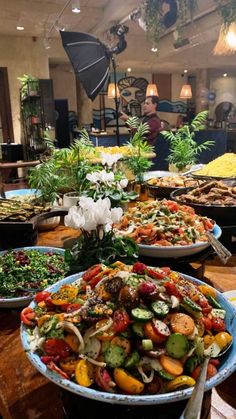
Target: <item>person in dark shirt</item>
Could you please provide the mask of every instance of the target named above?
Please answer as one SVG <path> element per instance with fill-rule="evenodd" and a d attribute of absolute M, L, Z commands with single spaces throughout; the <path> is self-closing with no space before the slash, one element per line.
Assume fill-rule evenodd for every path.
<path fill-rule="evenodd" d="M 144 115 L 142 118 L 141 122 L 144 123 L 146 122 L 149 125 L 150 131 L 147 135 L 147 141 L 151 146 L 155 145 L 156 139 L 159 133 L 162 129 L 161 125 L 161 121 L 157 115 L 157 109 L 159 101 L 159 100 L 158 96 L 147 96 L 144 103 L 143 107 L 143 111 Z M 122 114 L 120 117 L 121 120 L 126 121 L 129 117 L 129 116 L 122 112 Z"/>

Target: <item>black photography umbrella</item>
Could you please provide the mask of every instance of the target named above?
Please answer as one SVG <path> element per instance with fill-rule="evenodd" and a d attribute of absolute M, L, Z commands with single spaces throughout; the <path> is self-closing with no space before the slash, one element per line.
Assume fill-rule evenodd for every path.
<path fill-rule="evenodd" d="M 94 100 L 105 84 L 110 74 L 109 65 L 111 60 L 114 72 L 114 80 L 116 84 L 116 66 L 113 54 L 118 54 L 126 48 L 127 44 L 123 35 L 128 32 L 128 27 L 119 24 L 114 26 L 110 29 L 110 33 L 118 37 L 119 40 L 116 46 L 111 49 L 107 48 L 99 39 L 89 34 L 78 32 L 60 32 L 62 40 L 63 46 L 70 60 L 75 72 L 76 77 L 78 77 L 82 84 L 89 98 Z M 116 92 L 115 102 L 116 106 L 116 119 L 117 141 L 119 146 L 119 134 L 118 111 L 118 107 L 117 90 Z"/>
<path fill-rule="evenodd" d="M 109 68 L 110 58 L 109 53 L 104 44 L 95 37 L 89 34 L 77 32 L 66 32 L 62 31 L 60 32 L 64 48 L 70 60 L 76 75 L 81 82 L 89 98 L 94 100 L 98 93 L 101 91 L 107 80 L 109 75 Z"/>

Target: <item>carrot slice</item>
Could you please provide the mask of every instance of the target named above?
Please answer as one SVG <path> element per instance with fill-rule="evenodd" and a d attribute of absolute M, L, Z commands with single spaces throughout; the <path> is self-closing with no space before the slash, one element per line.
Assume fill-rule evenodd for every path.
<path fill-rule="evenodd" d="M 166 355 L 162 354 L 159 359 L 162 366 L 164 370 L 173 375 L 176 376 L 182 375 L 183 371 L 183 366 L 181 362 L 179 360 L 175 359 L 172 358 Z"/>
<path fill-rule="evenodd" d="M 182 313 L 176 313 L 172 315 L 170 323 L 172 328 L 173 332 L 178 333 L 180 333 L 187 336 L 192 334 L 194 331 L 195 326 L 194 321 L 189 315 Z"/>

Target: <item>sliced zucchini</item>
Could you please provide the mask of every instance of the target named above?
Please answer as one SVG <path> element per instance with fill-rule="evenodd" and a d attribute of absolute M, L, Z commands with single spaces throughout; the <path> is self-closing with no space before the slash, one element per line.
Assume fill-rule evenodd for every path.
<path fill-rule="evenodd" d="M 151 304 L 151 307 L 153 311 L 158 318 L 164 318 L 169 312 L 169 308 L 167 304 L 163 301 L 156 301 Z"/>
<path fill-rule="evenodd" d="M 125 360 L 126 356 L 126 354 L 123 348 L 119 346 L 115 345 L 109 345 L 108 349 L 105 351 L 104 356 L 105 361 L 108 366 L 112 368 L 116 368 L 122 366 Z"/>
<path fill-rule="evenodd" d="M 179 333 L 172 333 L 168 338 L 166 344 L 166 350 L 169 356 L 176 359 L 182 358 L 189 350 L 189 345 L 188 340 L 186 336 Z"/>
<path fill-rule="evenodd" d="M 134 319 L 141 322 L 146 322 L 151 319 L 153 318 L 153 314 L 150 310 L 137 307 L 131 310 L 131 314 Z"/>

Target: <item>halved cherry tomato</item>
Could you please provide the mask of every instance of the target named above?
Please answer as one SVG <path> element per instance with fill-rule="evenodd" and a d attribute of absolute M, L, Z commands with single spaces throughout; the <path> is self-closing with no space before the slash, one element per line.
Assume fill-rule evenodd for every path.
<path fill-rule="evenodd" d="M 66 284 L 61 287 L 60 290 L 52 294 L 51 295 L 51 301 L 54 305 L 59 306 L 67 304 L 73 302 L 73 301 L 77 296 L 78 290 L 75 286 Z"/>
<path fill-rule="evenodd" d="M 60 307 L 63 312 L 70 313 L 77 310 L 81 307 L 81 304 L 75 303 L 69 303 L 64 305 L 63 305 Z"/>
<path fill-rule="evenodd" d="M 145 274 L 146 270 L 147 270 L 147 266 L 144 264 L 140 262 L 136 262 L 133 266 L 132 270 L 133 272 L 141 275 Z"/>
<path fill-rule="evenodd" d="M 206 317 L 202 317 L 202 321 L 204 325 L 206 331 L 207 330 L 211 330 L 212 328 L 212 320 L 210 318 Z"/>
<path fill-rule="evenodd" d="M 211 306 L 206 298 L 200 298 L 197 303 L 198 303 L 198 304 L 202 309 L 202 313 L 205 315 L 209 314 L 212 310 L 212 306 Z"/>
<path fill-rule="evenodd" d="M 213 318 L 212 321 L 212 329 L 218 332 L 225 331 L 226 327 L 225 322 L 223 319 L 217 318 Z"/>
<path fill-rule="evenodd" d="M 172 295 L 178 297 L 180 297 L 180 294 L 175 283 L 171 282 L 166 282 L 165 281 L 164 286 L 166 289 L 166 293 L 171 296 Z"/>
<path fill-rule="evenodd" d="M 41 356 L 40 359 L 43 363 L 47 365 L 48 364 L 53 361 L 55 363 L 57 363 L 58 362 L 60 357 L 58 356 Z"/>
<path fill-rule="evenodd" d="M 50 292 L 46 291 L 40 291 L 42 292 L 38 292 L 34 297 L 34 300 L 38 303 L 44 301 L 50 296 Z"/>
<path fill-rule="evenodd" d="M 205 230 L 212 230 L 214 226 L 214 222 L 211 220 L 207 218 L 205 219 L 203 219 L 203 223 Z"/>
<path fill-rule="evenodd" d="M 100 264 L 96 264 L 98 265 L 95 265 L 89 268 L 82 276 L 83 280 L 86 282 L 88 282 L 100 272 L 101 272 L 102 268 Z"/>
<path fill-rule="evenodd" d="M 107 370 L 103 368 L 99 367 L 96 370 L 95 376 L 95 380 L 97 384 L 101 389 L 106 391 L 107 392 L 114 392 L 114 390 L 115 384 Z"/>
<path fill-rule="evenodd" d="M 36 319 L 35 321 L 36 315 L 32 308 L 28 307 L 27 307 L 23 309 L 20 315 L 21 320 L 25 325 L 30 326 L 34 326 L 36 323 Z"/>
<path fill-rule="evenodd" d="M 175 212 L 178 211 L 179 206 L 178 205 L 176 202 L 172 201 L 166 201 L 165 203 L 168 208 L 171 212 Z"/>
<path fill-rule="evenodd" d="M 210 362 L 209 363 L 207 369 L 207 379 L 208 379 L 212 377 L 217 374 L 217 370 L 214 364 Z M 201 366 L 199 365 L 192 371 L 191 375 L 196 381 L 201 371 Z"/>
<path fill-rule="evenodd" d="M 120 333 L 126 330 L 131 322 L 128 313 L 124 310 L 116 310 L 113 315 L 113 328 L 116 333 Z"/>
<path fill-rule="evenodd" d="M 96 334 L 96 338 L 102 341 L 108 341 L 112 340 L 115 334 L 115 332 L 112 326 L 107 329 Z M 103 320 L 99 320 L 96 324 L 96 330 L 105 327 L 108 321 L 107 319 L 101 319 Z"/>
<path fill-rule="evenodd" d="M 50 338 L 43 342 L 43 349 L 47 355 L 55 356 L 59 356 L 61 360 L 62 359 L 68 357 L 71 351 L 70 347 L 64 340 L 56 338 Z"/>
<path fill-rule="evenodd" d="M 147 275 L 155 279 L 162 279 L 167 276 L 170 272 L 170 268 L 168 267 L 163 267 L 162 269 L 161 267 L 161 272 L 158 272 L 151 269 L 147 269 L 146 271 Z"/>

